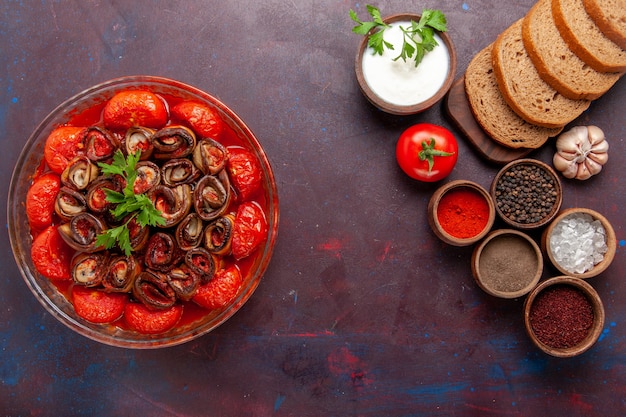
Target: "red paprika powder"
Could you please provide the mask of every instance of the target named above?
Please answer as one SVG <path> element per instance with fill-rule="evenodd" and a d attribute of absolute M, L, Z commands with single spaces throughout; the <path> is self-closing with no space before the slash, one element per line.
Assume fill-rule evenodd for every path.
<path fill-rule="evenodd" d="M 443 195 L 439 202 L 436 213 L 438 221 L 443 230 L 454 237 L 464 239 L 474 237 L 483 231 L 488 223 L 489 215 L 489 205 L 485 198 L 477 191 L 473 189 L 465 187 L 459 187 L 450 190 Z"/>

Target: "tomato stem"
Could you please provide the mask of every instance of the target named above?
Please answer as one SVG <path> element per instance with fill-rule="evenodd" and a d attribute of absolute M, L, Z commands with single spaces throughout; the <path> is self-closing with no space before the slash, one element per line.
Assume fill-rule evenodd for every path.
<path fill-rule="evenodd" d="M 435 149 L 435 139 L 431 138 L 429 144 L 425 141 L 422 142 L 422 150 L 418 154 L 419 160 L 428 162 L 428 172 L 430 173 L 434 165 L 434 156 L 451 156 L 455 154 L 453 153 L 439 150 Z"/>

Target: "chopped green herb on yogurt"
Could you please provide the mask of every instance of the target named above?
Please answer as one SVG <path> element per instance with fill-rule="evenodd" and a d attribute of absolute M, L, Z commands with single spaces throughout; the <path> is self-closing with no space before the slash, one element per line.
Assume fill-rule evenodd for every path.
<path fill-rule="evenodd" d="M 403 38 L 402 49 L 399 55 L 393 59 L 394 61 L 401 59 L 405 62 L 412 59 L 417 67 L 421 63 L 426 53 L 432 51 L 438 44 L 435 38 L 435 31 L 445 32 L 447 29 L 447 23 L 445 15 L 440 10 L 424 9 L 418 22 L 411 20 L 409 27 L 401 27 L 403 34 Z M 383 21 L 379 9 L 370 5 L 366 5 L 368 12 L 372 18 L 372 21 L 361 21 L 354 10 L 350 10 L 350 18 L 358 24 L 352 28 L 353 33 L 368 37 L 368 46 L 372 48 L 375 54 L 382 55 L 385 49 L 395 50 L 394 45 L 384 39 L 384 31 L 391 27 Z"/>

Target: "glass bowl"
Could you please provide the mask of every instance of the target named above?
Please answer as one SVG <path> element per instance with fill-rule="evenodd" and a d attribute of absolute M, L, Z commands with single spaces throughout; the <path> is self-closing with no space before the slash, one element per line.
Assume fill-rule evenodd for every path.
<path fill-rule="evenodd" d="M 7 209 L 9 236 L 13 254 L 24 280 L 34 295 L 47 311 L 66 326 L 82 335 L 99 342 L 118 347 L 142 349 L 159 348 L 177 345 L 192 340 L 213 330 L 234 315 L 253 294 L 269 264 L 277 236 L 279 217 L 279 204 L 275 178 L 267 156 L 254 134 L 233 111 L 214 97 L 196 88 L 174 80 L 151 76 L 129 76 L 111 80 L 91 87 L 67 100 L 51 112 L 38 126 L 26 142 L 15 166 L 10 184 Z M 72 117 L 95 106 L 100 106 L 117 93 L 129 89 L 146 89 L 163 97 L 199 101 L 217 112 L 226 125 L 229 133 L 256 156 L 261 166 L 263 191 L 258 199 L 264 199 L 268 227 L 265 241 L 250 258 L 250 266 L 237 295 L 227 307 L 221 309 L 196 311 L 183 318 L 173 329 L 158 335 L 141 334 L 114 324 L 94 324 L 79 317 L 62 289 L 52 281 L 38 273 L 34 266 L 30 253 L 32 238 L 25 208 L 25 199 L 33 176 L 42 163 L 44 146 L 48 136 L 55 127 L 69 122 Z"/>

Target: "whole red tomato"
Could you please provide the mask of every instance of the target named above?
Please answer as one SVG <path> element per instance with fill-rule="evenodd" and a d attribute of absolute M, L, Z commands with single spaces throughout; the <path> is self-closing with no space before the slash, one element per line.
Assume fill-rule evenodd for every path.
<path fill-rule="evenodd" d="M 30 226 L 34 229 L 41 230 L 52 224 L 55 208 L 55 204 L 61 185 L 60 175 L 50 172 L 37 178 L 28 190 L 26 200 L 26 213 Z"/>
<path fill-rule="evenodd" d="M 107 292 L 94 288 L 90 288 L 79 285 L 73 285 L 71 292 L 72 300 L 76 313 L 82 318 L 93 323 L 109 323 L 114 321 L 122 316 L 129 297 L 125 293 Z"/>
<path fill-rule="evenodd" d="M 453 134 L 445 128 L 437 125 L 426 123 L 420 123 L 410 127 L 401 134 L 396 147 L 396 158 L 399 165 L 404 172 L 412 178 L 426 182 L 435 182 L 447 177 L 452 171 L 457 161 L 458 153 L 458 144 Z"/>
<path fill-rule="evenodd" d="M 265 240 L 268 228 L 267 221 L 260 206 L 254 202 L 245 202 L 238 208 L 233 227 L 231 248 L 233 256 L 238 260 L 248 256 Z"/>
<path fill-rule="evenodd" d="M 117 93 L 108 101 L 103 110 L 103 121 L 106 128 L 114 130 L 126 130 L 134 126 L 140 126 L 157 129 L 165 126 L 168 120 L 168 114 L 167 107 L 157 95 L 149 91 L 137 90 L 128 90 Z"/>
<path fill-rule="evenodd" d="M 42 275 L 51 280 L 71 280 L 71 260 L 74 252 L 63 239 L 55 226 L 51 225 L 35 238 L 31 247 L 31 257 L 36 270 Z"/>
<path fill-rule="evenodd" d="M 196 303 L 201 306 L 208 309 L 216 309 L 226 307 L 236 296 L 243 282 L 241 274 L 239 270 L 236 266 L 230 266 L 225 269 L 219 270 L 209 282 L 199 287 L 196 294 L 192 299 Z"/>
<path fill-rule="evenodd" d="M 249 151 L 243 148 L 235 147 L 228 147 L 229 157 L 227 165 L 231 180 L 238 194 L 239 201 L 246 201 L 260 188 L 262 181 L 262 172 L 259 163 L 253 154 Z"/>
<path fill-rule="evenodd" d="M 192 101 L 185 101 L 174 105 L 171 109 L 172 116 L 178 118 L 186 124 L 198 134 L 203 137 L 218 139 L 224 128 L 224 123 L 216 112 L 204 104 Z"/>
<path fill-rule="evenodd" d="M 82 127 L 68 126 L 60 126 L 53 130 L 47 138 L 44 149 L 44 155 L 46 162 L 51 169 L 58 174 L 62 173 L 68 164 L 75 156 L 83 151 L 84 147 L 83 139 L 88 130 Z"/>
<path fill-rule="evenodd" d="M 183 312 L 183 305 L 176 304 L 169 308 L 161 310 L 151 310 L 142 303 L 128 302 L 124 308 L 124 319 L 130 328 L 142 334 L 155 334 L 162 333 L 174 327 L 178 322 L 182 316 Z"/>

